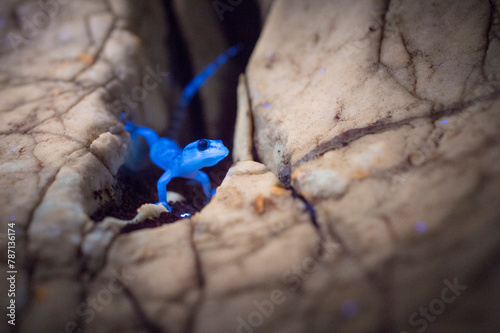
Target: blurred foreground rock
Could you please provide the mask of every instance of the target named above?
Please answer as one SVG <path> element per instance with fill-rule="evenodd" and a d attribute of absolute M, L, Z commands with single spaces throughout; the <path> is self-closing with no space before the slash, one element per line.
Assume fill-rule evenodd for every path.
<path fill-rule="evenodd" d="M 8 32 L 20 33 L 13 18 L 31 17 L 40 11 L 35 2 L 1 4 L 6 20 L 0 63 L 1 150 L 0 183 L 4 189 L 0 198 L 2 225 L 15 220 L 17 233 L 17 328 L 22 332 L 363 332 L 493 332 L 500 326 L 499 211 L 500 183 L 500 83 L 499 2 L 474 1 L 455 2 L 373 1 L 277 1 L 273 5 L 263 33 L 238 88 L 238 109 L 232 167 L 209 205 L 193 217 L 170 225 L 120 234 L 121 225 L 108 219 L 96 225 L 89 217 L 99 207 L 120 197 L 114 178 L 124 159 L 128 137 L 117 119 L 116 99 L 142 85 L 147 67 L 165 69 L 169 62 L 158 48 L 166 32 L 150 31 L 163 25 L 162 11 L 158 2 L 72 2 L 61 6 L 49 25 L 16 50 L 8 39 Z M 140 121 L 160 129 L 166 122 L 167 97 L 160 88 L 152 90 L 133 112 Z M 142 214 L 160 214 L 160 210 L 143 207 Z M 3 279 L 0 292 L 6 295 L 8 287 Z M 185 8 L 178 2 L 176 10 L 187 13 Z M 7 258 L 6 246 L 1 246 L 2 257 Z M 10 329 L 2 320 L 1 332 Z M 207 107 L 214 108 L 216 97 Z"/>

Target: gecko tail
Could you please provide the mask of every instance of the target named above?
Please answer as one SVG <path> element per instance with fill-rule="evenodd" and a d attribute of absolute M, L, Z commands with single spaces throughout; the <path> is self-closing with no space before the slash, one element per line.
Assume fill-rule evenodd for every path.
<path fill-rule="evenodd" d="M 226 52 L 218 56 L 212 63 L 205 67 L 205 69 L 193 78 L 186 86 L 183 91 L 174 113 L 168 133 L 170 138 L 177 139 L 181 127 L 184 119 L 186 109 L 193 97 L 210 76 L 214 74 L 219 67 L 223 65 L 232 57 L 238 54 L 243 48 L 243 43 L 239 43 L 228 48 Z"/>

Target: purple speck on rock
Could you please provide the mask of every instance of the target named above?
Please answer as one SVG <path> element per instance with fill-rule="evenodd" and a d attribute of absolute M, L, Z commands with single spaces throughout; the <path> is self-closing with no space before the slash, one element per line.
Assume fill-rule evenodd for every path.
<path fill-rule="evenodd" d="M 12 215 L 10 218 L 11 223 L 12 222 L 16 221 L 16 217 Z"/>
<path fill-rule="evenodd" d="M 256 98 L 260 95 L 258 93 L 254 93 L 253 97 L 254 96 Z"/>
<path fill-rule="evenodd" d="M 417 222 L 415 226 L 415 230 L 420 233 L 422 233 L 426 231 L 427 227 L 425 223 L 421 221 Z"/>
<path fill-rule="evenodd" d="M 356 301 L 352 300 L 346 300 L 342 303 L 341 307 L 341 311 L 344 317 L 352 317 L 356 315 L 358 311 L 358 306 Z"/>
<path fill-rule="evenodd" d="M 448 121 L 446 120 L 442 120 L 441 123 L 443 124 L 447 124 Z"/>
<path fill-rule="evenodd" d="M 264 102 L 264 106 L 267 108 L 271 108 L 271 105 L 270 104 L 266 102 L 265 104 Z"/>
<path fill-rule="evenodd" d="M 320 73 L 324 73 L 325 72 L 325 68 L 321 68 L 319 71 Z"/>
<path fill-rule="evenodd" d="M 275 52 L 274 54 L 274 51 L 270 51 L 269 54 L 270 57 L 274 56 Z"/>

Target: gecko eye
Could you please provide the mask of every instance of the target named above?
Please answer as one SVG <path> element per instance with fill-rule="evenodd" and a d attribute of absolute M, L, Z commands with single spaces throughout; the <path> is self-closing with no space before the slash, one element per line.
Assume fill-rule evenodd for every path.
<path fill-rule="evenodd" d="M 198 141 L 197 148 L 199 151 L 203 151 L 207 149 L 209 145 L 209 144 L 208 140 L 203 139 Z"/>

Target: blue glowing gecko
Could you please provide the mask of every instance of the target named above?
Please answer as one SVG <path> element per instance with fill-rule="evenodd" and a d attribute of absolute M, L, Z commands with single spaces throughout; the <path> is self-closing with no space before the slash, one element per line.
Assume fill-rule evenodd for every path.
<path fill-rule="evenodd" d="M 133 140 L 136 140 L 137 135 L 144 137 L 149 147 L 149 156 L 153 163 L 165 171 L 158 181 L 157 186 L 159 201 L 157 204 L 161 204 L 171 212 L 171 208 L 167 202 L 166 186 L 173 177 L 179 177 L 193 179 L 200 183 L 208 202 L 211 198 L 212 194 L 209 178 L 206 173 L 199 170 L 204 167 L 212 166 L 216 164 L 228 155 L 229 151 L 220 140 L 210 140 L 204 139 L 198 140 L 187 145 L 184 149 L 180 148 L 173 139 L 159 137 L 155 131 L 149 128 L 135 125 L 133 122 L 126 120 L 124 114 L 121 114 L 122 119 L 125 123 L 125 129 L 130 133 Z M 225 63 L 231 57 L 237 54 L 240 48 L 240 45 L 231 47 L 223 54 L 218 56 L 214 62 L 209 65 L 188 84 L 185 88 L 177 108 L 181 112 L 185 112 L 186 107 L 197 91 L 206 80 L 215 72 L 217 68 Z M 179 120 L 183 117 L 177 117 Z"/>

